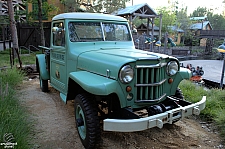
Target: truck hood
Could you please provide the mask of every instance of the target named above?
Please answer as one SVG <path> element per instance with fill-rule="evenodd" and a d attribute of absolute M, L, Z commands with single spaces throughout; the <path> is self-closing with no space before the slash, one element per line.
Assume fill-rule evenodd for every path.
<path fill-rule="evenodd" d="M 115 79 L 118 77 L 118 73 L 121 67 L 125 64 L 130 63 L 141 60 L 155 61 L 159 61 L 162 59 L 169 58 L 170 56 L 162 54 L 150 52 L 134 49 L 99 49 L 101 50 L 87 51 L 85 52 L 80 54 L 78 58 L 78 66 L 77 64 L 78 69 L 89 71 L 98 74 L 105 76 L 107 76 L 107 69 L 110 73 L 110 78 Z"/>

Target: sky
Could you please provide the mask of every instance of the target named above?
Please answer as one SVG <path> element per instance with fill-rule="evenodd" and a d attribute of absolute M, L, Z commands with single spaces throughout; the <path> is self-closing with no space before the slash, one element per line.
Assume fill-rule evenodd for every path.
<path fill-rule="evenodd" d="M 220 14 L 225 6 L 225 4 L 221 3 L 224 1 L 222 0 L 177 0 L 179 4 L 178 8 L 185 8 L 187 5 L 187 10 L 189 15 L 191 13 L 200 6 L 201 7 L 213 8 L 215 14 Z M 156 9 L 157 7 L 168 6 L 168 1 L 170 1 L 170 3 L 173 3 L 175 0 L 133 0 L 133 5 L 138 4 L 144 3 L 148 3 L 148 4 L 151 8 Z M 131 2 L 127 3 L 127 6 L 131 6 L 132 4 L 132 0 L 129 1 Z"/>

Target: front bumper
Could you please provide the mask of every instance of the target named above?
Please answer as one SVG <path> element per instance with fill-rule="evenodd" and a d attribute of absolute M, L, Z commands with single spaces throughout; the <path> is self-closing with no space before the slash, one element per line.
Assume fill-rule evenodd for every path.
<path fill-rule="evenodd" d="M 190 115 L 199 115 L 201 110 L 202 110 L 205 108 L 206 100 L 206 96 L 203 96 L 201 101 L 200 101 L 196 103 L 192 104 L 182 107 L 181 106 L 175 109 L 170 110 L 159 114 L 143 118 L 135 119 L 125 119 L 127 120 L 121 119 L 105 119 L 103 122 L 103 130 L 106 131 L 129 132 L 146 130 L 150 128 L 157 127 L 162 128 L 163 126 L 163 124 L 170 123 L 168 124 L 172 124 L 173 121 L 181 119 Z"/>

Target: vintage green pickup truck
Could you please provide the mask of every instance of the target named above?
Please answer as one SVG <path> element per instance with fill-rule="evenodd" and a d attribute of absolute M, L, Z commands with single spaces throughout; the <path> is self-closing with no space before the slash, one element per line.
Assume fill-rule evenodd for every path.
<path fill-rule="evenodd" d="M 140 131 L 155 127 L 162 128 L 165 123 L 171 124 L 189 115 L 198 115 L 201 110 L 205 108 L 206 97 L 204 95 L 198 103 L 191 103 L 185 100 L 181 91 L 178 87 L 179 83 L 184 79 L 189 79 L 192 73 L 187 69 L 181 68 L 178 59 L 167 55 L 135 49 L 129 25 L 126 19 L 121 17 L 106 14 L 90 13 L 63 13 L 52 18 L 50 47 L 39 47 L 46 50 L 44 54 L 38 54 L 36 57 L 37 69 L 40 75 L 40 87 L 43 92 L 47 92 L 49 83 L 54 88 L 60 92 L 61 99 L 66 103 L 69 100 L 74 100 L 74 106 L 76 127 L 81 141 L 85 148 L 94 148 L 100 139 L 100 130 L 109 131 L 127 132 Z"/>

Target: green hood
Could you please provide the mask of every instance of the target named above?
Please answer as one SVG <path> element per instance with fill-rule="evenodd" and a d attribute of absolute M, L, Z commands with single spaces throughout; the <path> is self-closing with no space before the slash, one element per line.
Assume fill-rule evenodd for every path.
<path fill-rule="evenodd" d="M 167 55 L 156 53 L 150 52 L 134 49 L 100 49 L 102 50 L 88 51 L 85 52 L 80 54 L 78 58 L 78 69 L 89 71 L 98 74 L 105 76 L 107 75 L 107 70 L 111 71 L 110 72 L 110 78 L 117 79 L 120 68 L 125 64 L 134 62 L 140 60 L 144 60 L 153 61 L 169 58 L 169 56 Z"/>

